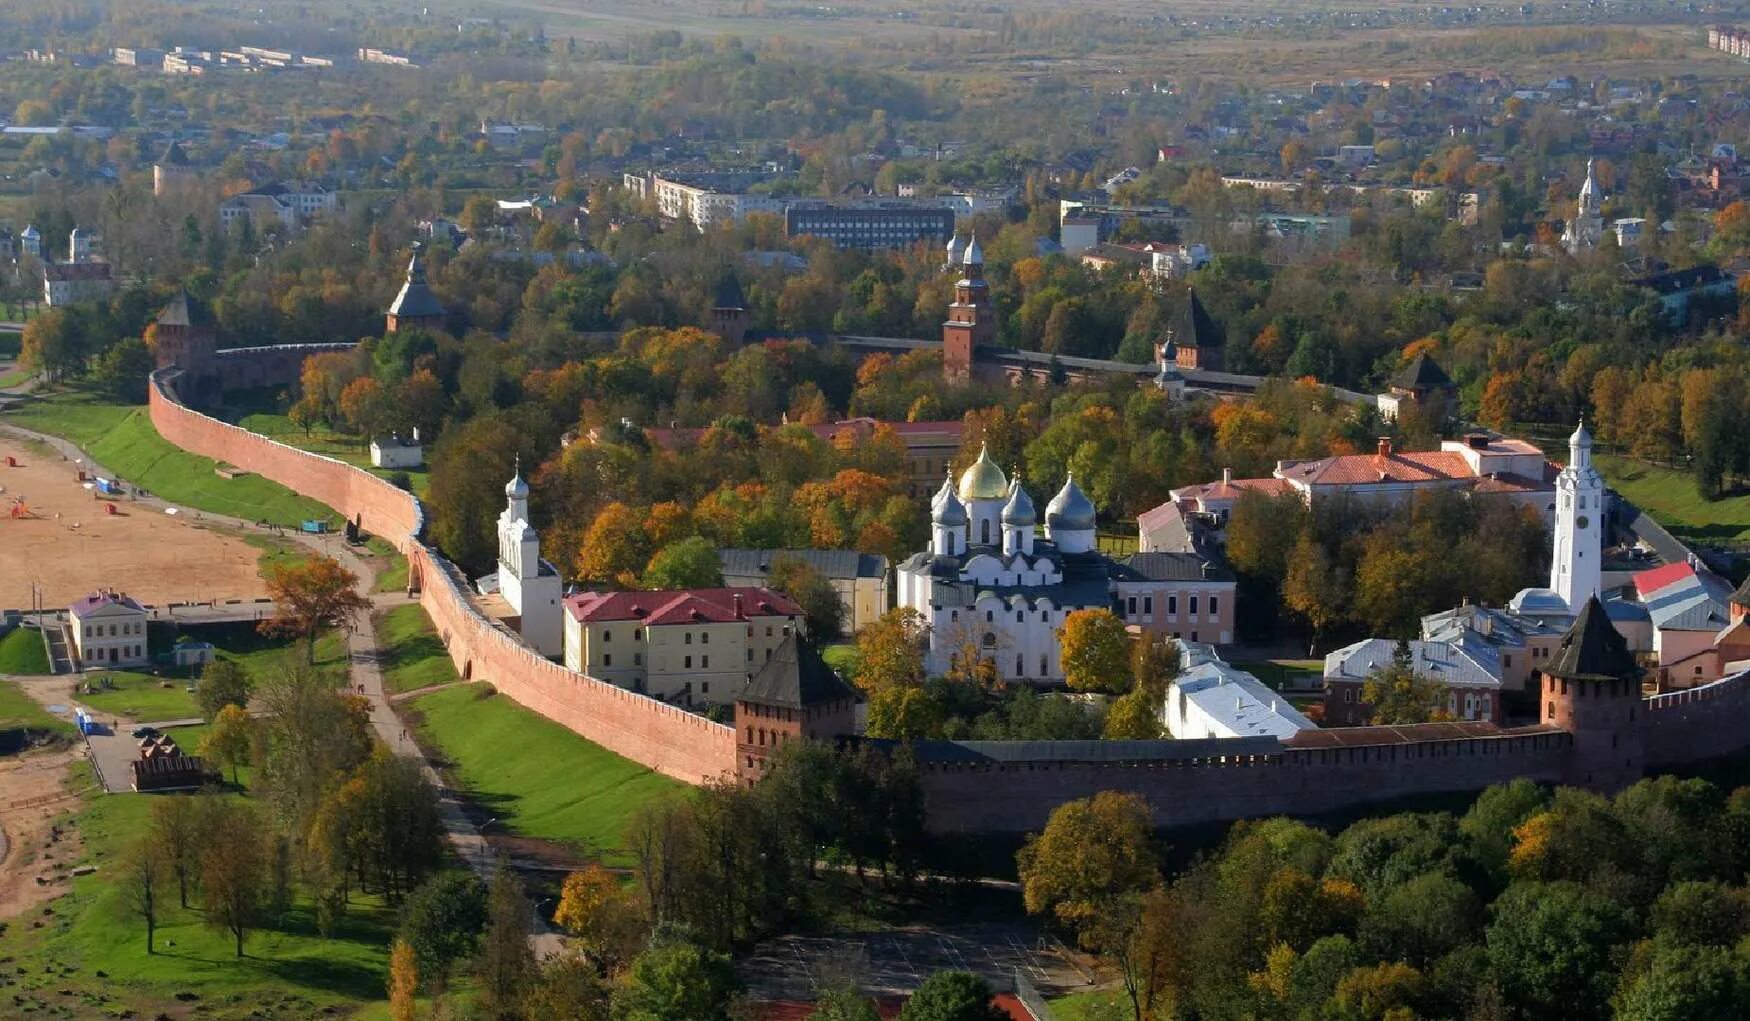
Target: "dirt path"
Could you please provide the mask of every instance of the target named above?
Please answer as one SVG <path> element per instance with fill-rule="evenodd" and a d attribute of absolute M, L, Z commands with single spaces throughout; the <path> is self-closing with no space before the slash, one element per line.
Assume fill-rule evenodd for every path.
<path fill-rule="evenodd" d="M 77 744 L 62 748 L 33 752 L 0 760 L 0 830 L 4 831 L 4 855 L 0 859 L 0 919 L 14 918 L 64 893 L 72 868 L 82 852 L 77 827 L 55 825 L 56 819 L 78 804 L 78 792 L 67 787 L 68 766 L 81 755 Z"/>
<path fill-rule="evenodd" d="M 0 607 L 31 607 L 32 584 L 41 585 L 44 606 L 61 607 L 103 585 L 119 589 L 146 603 L 197 602 L 219 598 L 252 599 L 267 594 L 256 565 L 261 551 L 226 530 L 196 525 L 146 503 L 128 499 L 101 501 L 79 481 L 77 465 L 42 447 L 0 433 Z M 31 515 L 20 520 L 11 517 L 14 500 L 23 499 Z M 112 503 L 118 513 L 106 513 L 106 503 Z"/>

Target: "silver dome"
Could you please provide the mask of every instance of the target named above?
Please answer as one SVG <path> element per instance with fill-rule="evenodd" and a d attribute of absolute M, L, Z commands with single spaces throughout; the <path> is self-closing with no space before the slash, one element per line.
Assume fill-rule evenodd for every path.
<path fill-rule="evenodd" d="M 1011 484 L 1011 494 L 1001 513 L 1001 520 L 1004 525 L 1019 526 L 1034 526 L 1038 519 L 1035 504 L 1017 477 Z"/>
<path fill-rule="evenodd" d="M 1047 526 L 1054 531 L 1089 531 L 1096 527 L 1096 510 L 1091 501 L 1074 481 L 1073 474 L 1067 478 L 1063 487 L 1049 503 L 1046 516 Z"/>
<path fill-rule="evenodd" d="M 945 479 L 943 484 L 932 500 L 931 511 L 932 522 L 937 525 L 952 527 L 964 527 L 970 522 L 965 506 L 955 494 L 951 477 Z"/>

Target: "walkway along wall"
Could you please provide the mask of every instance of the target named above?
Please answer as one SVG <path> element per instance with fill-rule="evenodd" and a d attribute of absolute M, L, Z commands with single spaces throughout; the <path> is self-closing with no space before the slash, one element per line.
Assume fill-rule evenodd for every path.
<path fill-rule="evenodd" d="M 251 471 L 331 507 L 371 533 L 391 541 L 408 559 L 410 576 L 457 669 L 465 679 L 491 682 L 500 693 L 618 754 L 678 780 L 696 784 L 734 773 L 735 730 L 640 695 L 575 673 L 542 658 L 475 609 L 456 568 L 423 542 L 424 512 L 417 498 L 362 468 L 284 445 L 192 410 L 181 403 L 174 392 L 175 369 L 152 374 L 148 407 L 153 424 L 165 439 L 186 450 Z"/>

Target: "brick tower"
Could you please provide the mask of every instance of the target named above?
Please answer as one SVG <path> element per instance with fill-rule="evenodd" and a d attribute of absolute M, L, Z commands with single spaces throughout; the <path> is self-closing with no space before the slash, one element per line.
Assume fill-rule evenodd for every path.
<path fill-rule="evenodd" d="M 737 774 L 743 781 L 752 782 L 764 773 L 768 758 L 782 745 L 799 740 L 827 740 L 855 734 L 856 691 L 829 667 L 811 645 L 793 635 L 781 643 L 772 657 L 754 673 L 736 701 Z"/>
<path fill-rule="evenodd" d="M 385 317 L 385 331 L 391 333 L 404 329 L 420 328 L 437 331 L 446 331 L 448 326 L 448 314 L 427 283 L 420 245 L 415 244 L 409 261 L 406 279 Z"/>
<path fill-rule="evenodd" d="M 209 308 L 185 291 L 180 291 L 160 312 L 151 329 L 151 344 L 156 369 L 179 368 L 184 372 L 178 383 L 179 394 L 187 402 L 198 403 L 216 395 L 217 365 L 214 358 L 217 340 L 216 322 Z"/>
<path fill-rule="evenodd" d="M 963 251 L 961 259 L 962 277 L 957 281 L 954 302 L 948 306 L 948 317 L 943 327 L 944 378 L 952 384 L 971 380 L 977 346 L 994 344 L 996 329 L 995 317 L 987 283 L 984 278 L 982 250 L 975 235 Z"/>
<path fill-rule="evenodd" d="M 1627 645 L 1595 595 L 1588 598 L 1575 621 L 1541 671 L 1541 723 L 1568 731 L 1574 739 L 1564 771 L 1563 783 L 1603 791 L 1615 791 L 1640 779 L 1643 769 L 1641 671 Z"/>
<path fill-rule="evenodd" d="M 751 318 L 746 298 L 737 278 L 733 273 L 725 273 L 719 283 L 709 315 L 709 331 L 721 337 L 728 346 L 739 348 L 744 342 Z"/>

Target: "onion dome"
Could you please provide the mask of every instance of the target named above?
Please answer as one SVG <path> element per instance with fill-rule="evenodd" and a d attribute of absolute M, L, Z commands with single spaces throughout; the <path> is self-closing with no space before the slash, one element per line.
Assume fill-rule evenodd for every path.
<path fill-rule="evenodd" d="M 1018 477 L 1011 483 L 1009 500 L 1001 512 L 1001 523 L 1007 526 L 1034 526 L 1037 522 L 1037 513 L 1034 504 Z"/>
<path fill-rule="evenodd" d="M 1066 481 L 1063 487 L 1048 504 L 1046 521 L 1049 528 L 1054 531 L 1090 531 L 1096 527 L 1096 510 L 1091 501 L 1074 481 L 1072 474 Z"/>
<path fill-rule="evenodd" d="M 989 456 L 987 445 L 981 448 L 978 460 L 962 474 L 959 484 L 959 498 L 964 501 L 1002 499 L 1008 496 L 1009 483 L 1003 472 Z"/>
<path fill-rule="evenodd" d="M 1591 448 L 1593 444 L 1592 437 L 1581 419 L 1574 433 L 1570 436 L 1569 443 L 1571 448 Z"/>
<path fill-rule="evenodd" d="M 964 250 L 961 263 L 965 266 L 982 266 L 984 261 L 983 254 L 975 233 Z"/>
<path fill-rule="evenodd" d="M 932 522 L 937 525 L 952 527 L 965 527 L 969 520 L 966 509 L 954 493 L 951 478 L 945 477 L 942 486 L 932 499 L 931 512 Z"/>
<path fill-rule="evenodd" d="M 512 480 L 505 485 L 505 493 L 508 498 L 526 500 L 529 495 L 529 487 L 520 474 L 520 457 Z"/>

